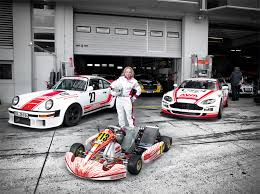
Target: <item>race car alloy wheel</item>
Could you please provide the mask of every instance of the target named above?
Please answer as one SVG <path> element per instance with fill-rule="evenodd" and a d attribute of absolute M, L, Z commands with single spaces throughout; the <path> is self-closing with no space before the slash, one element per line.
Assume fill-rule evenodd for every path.
<path fill-rule="evenodd" d="M 219 108 L 218 117 L 218 119 L 221 119 L 222 118 L 222 114 L 223 108 L 222 100 L 221 100 Z"/>
<path fill-rule="evenodd" d="M 130 173 L 134 175 L 135 175 L 139 174 L 142 168 L 142 162 L 141 155 L 138 155 L 134 154 L 128 161 L 127 168 L 129 172 Z"/>
<path fill-rule="evenodd" d="M 82 114 L 81 107 L 77 104 L 74 104 L 70 105 L 66 111 L 64 118 L 64 123 L 65 125 L 71 127 L 69 126 L 73 126 L 77 125 L 81 118 Z"/>
<path fill-rule="evenodd" d="M 172 144 L 172 138 L 165 136 L 161 136 L 160 140 L 164 142 L 164 148 L 163 152 L 167 152 L 170 148 Z"/>
<path fill-rule="evenodd" d="M 85 149 L 84 145 L 80 143 L 75 143 L 71 146 L 70 151 L 71 152 L 72 152 L 75 157 L 84 157 Z"/>

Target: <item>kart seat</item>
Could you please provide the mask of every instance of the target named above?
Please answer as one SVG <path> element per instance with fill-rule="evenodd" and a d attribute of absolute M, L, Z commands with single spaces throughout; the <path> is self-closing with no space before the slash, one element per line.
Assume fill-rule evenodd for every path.
<path fill-rule="evenodd" d="M 139 130 L 138 128 L 131 128 L 127 127 L 125 128 L 126 134 L 121 144 L 121 148 L 126 152 L 132 152 L 135 147 L 135 140 L 138 134 Z"/>

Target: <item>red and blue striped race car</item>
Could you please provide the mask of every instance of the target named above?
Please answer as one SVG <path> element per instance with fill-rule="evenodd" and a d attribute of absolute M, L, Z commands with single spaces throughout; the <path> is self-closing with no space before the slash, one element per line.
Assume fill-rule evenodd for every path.
<path fill-rule="evenodd" d="M 78 124 L 82 116 L 95 112 L 102 109 L 114 107 L 116 98 L 111 95 L 110 83 L 104 78 L 96 76 L 74 76 L 72 77 L 64 77 L 50 90 L 41 91 L 15 96 L 12 101 L 12 105 L 9 109 L 9 123 L 15 125 L 33 128 L 50 128 L 59 126 L 64 123 L 67 126 L 73 126 Z"/>
<path fill-rule="evenodd" d="M 169 92 L 165 94 L 162 99 L 162 112 L 174 116 L 188 117 L 195 118 L 222 118 L 222 113 L 223 107 L 228 106 L 228 85 L 221 85 L 217 79 L 203 78 L 191 78 L 184 81 L 180 86 Z"/>

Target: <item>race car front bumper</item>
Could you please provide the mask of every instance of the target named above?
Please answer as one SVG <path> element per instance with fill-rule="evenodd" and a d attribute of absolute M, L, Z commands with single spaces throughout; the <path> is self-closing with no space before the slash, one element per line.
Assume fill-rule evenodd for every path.
<path fill-rule="evenodd" d="M 161 111 L 166 114 L 168 114 L 174 116 L 186 117 L 193 118 L 206 118 L 204 119 L 211 118 L 216 118 L 218 117 L 219 107 L 214 105 L 200 106 L 195 105 L 189 108 L 190 107 L 186 107 L 180 108 L 182 107 L 176 108 L 172 108 L 170 103 L 163 101 L 162 103 L 162 107 Z"/>
<path fill-rule="evenodd" d="M 9 118 L 8 122 L 11 124 L 25 127 L 34 128 L 44 129 L 56 127 L 62 124 L 63 120 L 63 117 L 60 116 L 60 110 L 52 111 L 27 111 L 16 109 L 12 107 L 11 107 L 8 109 L 9 113 Z"/>

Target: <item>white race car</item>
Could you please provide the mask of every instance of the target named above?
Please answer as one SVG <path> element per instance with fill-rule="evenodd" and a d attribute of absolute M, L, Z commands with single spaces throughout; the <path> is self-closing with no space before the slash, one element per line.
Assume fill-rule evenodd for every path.
<path fill-rule="evenodd" d="M 176 88 L 172 91 L 170 91 L 163 96 L 162 101 L 162 112 L 168 114 L 175 116 L 179 116 L 195 118 L 222 118 L 222 113 L 223 107 L 228 106 L 228 86 L 226 85 L 221 86 L 221 85 L 217 79 L 203 78 L 191 78 L 184 81 L 180 86 Z"/>
<path fill-rule="evenodd" d="M 115 98 L 111 94 L 110 83 L 103 78 L 96 76 L 74 76 L 72 77 L 64 77 L 50 90 L 41 91 L 15 96 L 12 101 L 12 105 L 9 109 L 9 123 L 15 125 L 33 128 L 50 128 L 59 126 L 63 123 L 67 126 L 73 126 L 78 124 L 82 116 L 92 113 L 105 108 L 112 108 L 115 104 Z"/>

